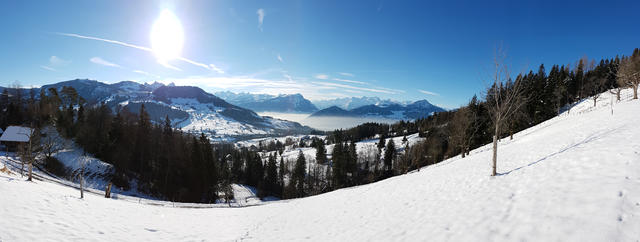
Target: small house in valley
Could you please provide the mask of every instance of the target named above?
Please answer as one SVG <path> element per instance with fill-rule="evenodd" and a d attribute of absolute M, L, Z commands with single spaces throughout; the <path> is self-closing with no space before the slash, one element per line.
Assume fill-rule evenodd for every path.
<path fill-rule="evenodd" d="M 8 151 L 16 151 L 19 146 L 28 143 L 32 133 L 33 129 L 27 127 L 15 126 L 9 126 L 4 131 L 0 137 L 0 142 L 6 147 Z"/>

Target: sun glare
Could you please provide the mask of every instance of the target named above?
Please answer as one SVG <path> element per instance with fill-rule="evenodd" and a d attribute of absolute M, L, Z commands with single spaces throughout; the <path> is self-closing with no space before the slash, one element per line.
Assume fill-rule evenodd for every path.
<path fill-rule="evenodd" d="M 152 27 L 150 36 L 152 49 L 159 62 L 165 63 L 173 59 L 180 57 L 184 40 L 184 34 L 180 20 L 170 11 L 165 9 L 161 13 L 155 22 Z"/>

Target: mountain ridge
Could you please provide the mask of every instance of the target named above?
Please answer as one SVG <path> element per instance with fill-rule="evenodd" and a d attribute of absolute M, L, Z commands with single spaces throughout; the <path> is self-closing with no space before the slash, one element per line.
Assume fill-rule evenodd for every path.
<path fill-rule="evenodd" d="M 319 110 L 313 103 L 298 93 L 294 94 L 281 94 L 276 96 L 267 94 L 236 93 L 234 93 L 226 90 L 225 92 L 216 92 L 216 95 L 218 95 L 226 101 L 235 105 L 252 110 L 256 112 L 271 112 L 294 113 L 312 113 Z"/>
<path fill-rule="evenodd" d="M 271 135 L 308 134 L 314 130 L 295 122 L 260 116 L 252 110 L 234 105 L 198 87 L 188 86 L 165 85 L 157 82 L 151 84 L 147 83 L 142 84 L 130 81 L 124 81 L 110 84 L 88 79 L 77 79 L 45 85 L 38 89 L 48 90 L 53 88 L 60 92 L 65 85 L 75 88 L 80 97 L 86 100 L 89 105 L 98 105 L 102 103 L 115 112 L 122 109 L 137 113 L 143 104 L 152 121 L 160 124 L 167 115 L 175 127 L 191 133 L 204 133 L 211 138 L 226 140 L 231 140 Z"/>
<path fill-rule="evenodd" d="M 418 119 L 427 117 L 433 114 L 433 113 L 445 111 L 445 109 L 432 104 L 426 100 L 419 100 L 405 105 L 394 103 L 379 105 L 372 104 L 363 106 L 350 110 L 346 110 L 336 106 L 332 106 L 318 111 L 310 115 L 310 117 L 377 117 L 401 120 Z"/>

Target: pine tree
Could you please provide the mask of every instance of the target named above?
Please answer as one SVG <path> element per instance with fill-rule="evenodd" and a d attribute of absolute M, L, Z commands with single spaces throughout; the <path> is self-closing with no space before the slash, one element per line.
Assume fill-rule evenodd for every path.
<path fill-rule="evenodd" d="M 266 172 L 266 178 L 265 178 L 267 193 L 271 195 L 278 196 L 279 196 L 278 191 L 278 180 L 279 180 L 277 167 L 276 162 L 276 158 L 274 155 L 270 154 L 269 155 Z"/>
<path fill-rule="evenodd" d="M 332 175 L 334 188 L 341 188 L 347 185 L 347 178 L 348 168 L 347 161 L 346 157 L 348 156 L 348 152 L 345 148 L 343 143 L 341 141 L 336 143 L 335 143 L 333 148 L 332 155 L 332 163 L 333 173 Z"/>
<path fill-rule="evenodd" d="M 173 129 L 172 131 L 172 126 L 171 121 L 168 116 L 169 115 L 166 115 L 163 127 L 163 133 L 168 136 L 171 136 Z"/>
<path fill-rule="evenodd" d="M 280 190 L 281 195 L 284 191 L 285 182 L 284 181 L 284 177 L 286 173 L 286 169 L 283 157 L 281 156 L 280 155 L 279 170 L 278 174 L 279 178 L 279 182 Z"/>
<path fill-rule="evenodd" d="M 393 176 L 392 163 L 396 153 L 395 145 L 393 139 L 390 139 L 385 149 L 384 156 L 385 176 L 388 177 Z"/>
<path fill-rule="evenodd" d="M 215 202 L 218 197 L 217 197 L 219 177 L 218 165 L 214 156 L 213 150 L 208 138 L 202 132 L 199 140 L 202 151 L 203 162 L 200 166 L 204 168 L 201 171 L 200 177 L 202 177 L 203 182 L 202 186 L 206 188 L 205 199 L 209 202 Z"/>
<path fill-rule="evenodd" d="M 292 181 L 294 182 L 296 191 L 296 196 L 299 197 L 304 197 L 305 193 L 304 190 L 305 176 L 306 162 L 304 154 L 300 150 L 295 164 L 294 173 L 293 171 Z"/>
<path fill-rule="evenodd" d="M 358 167 L 357 162 L 358 158 L 357 153 L 356 146 L 354 142 L 351 142 L 348 149 L 347 169 L 349 180 L 350 180 L 349 185 L 354 185 L 358 184 L 357 180 L 358 176 Z"/>
<path fill-rule="evenodd" d="M 377 148 L 381 150 L 382 149 L 385 147 L 386 143 L 385 138 L 387 138 L 383 135 L 380 135 L 380 137 L 379 141 L 377 145 Z"/>
<path fill-rule="evenodd" d="M 324 144 L 325 143 L 321 140 L 317 141 L 315 146 L 316 150 L 316 162 L 319 164 L 325 164 L 327 160 L 326 151 L 326 149 Z"/>

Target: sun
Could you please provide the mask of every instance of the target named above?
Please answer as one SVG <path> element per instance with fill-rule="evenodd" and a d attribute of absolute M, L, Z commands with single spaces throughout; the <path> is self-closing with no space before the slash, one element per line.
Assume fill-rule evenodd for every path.
<path fill-rule="evenodd" d="M 159 17 L 157 18 L 152 27 L 150 37 L 152 50 L 159 62 L 164 63 L 177 58 L 180 57 L 184 41 L 184 34 L 180 20 L 170 11 L 165 9 L 161 12 Z"/>

